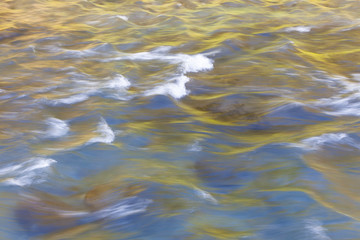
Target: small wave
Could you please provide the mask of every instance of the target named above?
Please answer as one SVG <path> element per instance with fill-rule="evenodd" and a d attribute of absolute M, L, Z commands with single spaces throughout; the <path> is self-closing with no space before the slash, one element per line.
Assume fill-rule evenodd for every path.
<path fill-rule="evenodd" d="M 23 163 L 7 167 L 0 169 L 0 176 L 6 178 L 6 180 L 2 182 L 6 184 L 11 185 L 24 186 L 29 185 L 33 183 L 39 183 L 44 181 L 44 174 L 43 170 L 51 166 L 56 161 L 50 158 L 34 157 Z"/>
<path fill-rule="evenodd" d="M 89 95 L 85 94 L 74 94 L 76 95 L 72 95 L 69 97 L 57 99 L 43 99 L 46 105 L 47 104 L 51 106 L 55 106 L 68 105 L 79 103 L 84 101 L 88 99 L 89 97 Z"/>
<path fill-rule="evenodd" d="M 93 220 L 98 220 L 107 218 L 110 219 L 116 219 L 120 218 L 139 213 L 145 212 L 148 206 L 152 201 L 148 199 L 141 199 L 137 197 L 130 197 L 121 200 L 117 203 L 95 211 L 72 211 L 56 209 L 52 209 L 55 213 L 64 217 L 70 217 L 68 218 L 77 217 L 84 217 Z"/>
<path fill-rule="evenodd" d="M 314 219 L 310 219 L 305 222 L 305 226 L 306 230 L 308 230 L 310 234 L 311 237 L 312 235 L 312 239 L 321 240 L 331 240 L 331 238 L 326 234 L 327 230 L 327 229 L 322 226 L 320 221 Z"/>
<path fill-rule="evenodd" d="M 116 15 L 116 17 L 121 19 L 125 21 L 128 21 L 128 17 L 123 15 Z"/>
<path fill-rule="evenodd" d="M 96 132 L 101 136 L 95 137 L 93 138 L 88 141 L 88 143 L 97 143 L 95 142 L 105 143 L 109 144 L 113 142 L 115 138 L 115 134 L 105 120 L 106 119 L 101 118 L 100 122 L 98 124 Z"/>
<path fill-rule="evenodd" d="M 313 27 L 307 26 L 297 26 L 293 27 L 289 27 L 284 29 L 285 32 L 295 32 L 293 31 L 303 33 L 310 32 L 312 28 Z"/>
<path fill-rule="evenodd" d="M 190 92 L 186 88 L 185 84 L 191 80 L 185 75 L 186 73 L 195 72 L 207 71 L 213 69 L 213 60 L 207 57 L 203 54 L 188 55 L 186 54 L 170 54 L 168 53 L 171 48 L 172 47 L 164 46 L 156 49 L 151 52 L 141 52 L 132 54 L 124 55 L 118 57 L 101 60 L 105 62 L 112 61 L 128 60 L 139 61 L 145 61 L 158 60 L 167 62 L 171 64 L 179 64 L 178 70 L 179 72 L 172 78 L 163 84 L 155 87 L 155 88 L 145 91 L 144 96 L 156 95 L 169 95 L 176 99 L 182 98 Z"/>
<path fill-rule="evenodd" d="M 318 136 L 312 137 L 302 140 L 301 143 L 296 144 L 292 144 L 292 146 L 297 147 L 299 147 L 308 150 L 317 150 L 324 146 L 328 145 L 332 145 L 344 144 L 357 148 L 359 148 L 357 143 L 348 134 L 344 133 L 328 133 Z"/>
<path fill-rule="evenodd" d="M 182 67 L 183 73 L 194 72 L 207 71 L 213 69 L 213 61 L 210 59 L 201 54 L 192 55 L 178 54 L 177 57 L 181 59 L 182 63 Z"/>
<path fill-rule="evenodd" d="M 181 98 L 188 94 L 189 91 L 186 88 L 185 84 L 190 81 L 190 79 L 184 75 L 182 75 L 171 80 L 172 82 L 167 83 L 163 85 L 158 86 L 152 89 L 145 92 L 145 96 L 158 95 L 169 95 L 177 99 Z"/>
<path fill-rule="evenodd" d="M 119 90 L 127 89 L 131 84 L 127 78 L 126 78 L 122 75 L 121 74 L 117 74 L 114 78 L 110 79 L 105 85 L 106 88 L 110 88 L 114 89 Z"/>
<path fill-rule="evenodd" d="M 72 71 L 66 74 L 71 76 L 71 80 L 70 83 L 57 86 L 52 88 L 60 87 L 64 88 L 56 93 L 60 95 L 55 98 L 41 98 L 39 101 L 47 105 L 56 107 L 59 106 L 70 105 L 79 103 L 83 102 L 87 100 L 91 97 L 95 95 L 113 96 L 117 99 L 123 99 L 127 89 L 131 86 L 130 82 L 127 78 L 120 74 L 116 74 L 115 76 L 111 77 L 106 77 L 102 79 L 97 79 L 93 76 L 81 73 L 74 71 Z"/>
<path fill-rule="evenodd" d="M 209 202 L 214 204 L 218 204 L 218 201 L 209 193 L 208 192 L 196 187 L 194 187 L 195 192 L 197 196 Z"/>
<path fill-rule="evenodd" d="M 141 52 L 132 54 L 124 55 L 117 57 L 113 58 L 109 58 L 101 61 L 107 62 L 110 61 L 127 60 L 127 59 L 136 61 L 145 61 L 158 60 L 165 61 L 171 63 L 176 63 L 180 64 L 180 69 L 183 74 L 191 72 L 197 72 L 211 70 L 213 67 L 213 60 L 209 58 L 202 54 L 189 55 L 185 54 L 168 54 L 167 52 L 170 48 L 165 47 L 156 49 L 151 52 Z"/>
<path fill-rule="evenodd" d="M 136 197 L 131 197 L 123 199 L 121 201 L 115 204 L 99 210 L 92 213 L 93 217 L 97 219 L 108 218 L 116 219 L 139 213 L 145 212 L 147 208 L 147 207 L 152 201 L 148 199 L 143 199 Z"/>
<path fill-rule="evenodd" d="M 66 122 L 60 119 L 54 118 L 48 118 L 46 121 L 46 122 L 49 126 L 45 133 L 45 137 L 52 138 L 62 137 L 63 136 L 67 134 L 70 128 Z"/>
<path fill-rule="evenodd" d="M 314 105 L 318 107 L 330 109 L 323 112 L 327 114 L 335 116 L 360 116 L 360 86 L 358 77 L 357 73 L 352 74 L 352 79 L 342 76 L 326 76 L 322 78 L 314 78 L 314 80 L 321 82 L 325 82 L 328 86 L 332 88 L 339 89 L 339 93 L 332 97 L 328 98 L 319 99 Z"/>
<path fill-rule="evenodd" d="M 150 52 L 142 52 L 130 54 L 126 54 L 122 53 L 120 56 L 107 58 L 103 59 L 103 53 L 110 52 L 115 53 L 115 50 L 108 44 L 103 44 L 91 49 L 79 50 L 63 50 L 59 49 L 56 51 L 65 51 L 62 55 L 66 54 L 67 57 L 75 58 L 90 57 L 101 57 L 101 59 L 97 59 L 97 61 L 105 62 L 126 60 L 139 61 L 151 61 L 156 60 L 178 65 L 178 71 L 167 81 L 163 84 L 144 92 L 145 96 L 154 95 L 169 95 L 176 99 L 182 98 L 189 93 L 185 85 L 190 79 L 184 75 L 187 73 L 192 73 L 206 71 L 213 69 L 213 60 L 207 57 L 209 54 L 197 54 L 193 55 L 183 54 L 173 54 L 169 53 L 172 47 L 166 46 L 157 48 Z M 92 83 L 87 84 L 91 88 L 88 94 L 81 93 L 73 95 L 69 97 L 53 100 L 48 100 L 47 103 L 54 106 L 72 104 L 82 102 L 88 99 L 90 94 L 97 91 L 102 88 L 122 89 L 126 89 L 131 85 L 128 79 L 118 73 L 115 78 L 112 79 L 102 86 L 98 85 L 97 89 L 93 89 L 96 84 Z M 75 80 L 78 83 L 87 83 L 88 81 Z"/>
<path fill-rule="evenodd" d="M 202 150 L 202 148 L 199 141 L 197 139 L 194 143 L 189 146 L 188 151 L 197 152 L 203 151 Z"/>
<path fill-rule="evenodd" d="M 115 54 L 116 53 L 112 45 L 108 43 L 103 43 L 91 48 L 90 48 L 82 50 L 71 50 L 62 48 L 58 46 L 49 46 L 45 48 L 48 52 L 53 53 L 58 53 L 58 55 L 56 55 L 52 58 L 55 60 L 77 59 L 84 58 L 91 58 L 102 57 Z"/>
<path fill-rule="evenodd" d="M 43 217 L 49 216 L 53 216 L 59 219 L 82 219 L 83 221 L 90 222 L 106 219 L 117 219 L 140 213 L 145 212 L 147 209 L 148 205 L 152 203 L 153 201 L 149 199 L 144 199 L 137 196 L 120 199 L 113 203 L 106 206 L 100 207 L 96 209 L 89 209 L 86 205 L 75 208 L 67 205 L 67 209 L 61 207 L 65 207 L 62 202 L 58 202 L 58 204 L 54 204 L 50 202 L 43 202 L 42 199 L 35 196 L 25 194 L 21 197 L 26 201 L 26 205 L 30 205 L 32 210 L 40 211 L 44 213 Z"/>

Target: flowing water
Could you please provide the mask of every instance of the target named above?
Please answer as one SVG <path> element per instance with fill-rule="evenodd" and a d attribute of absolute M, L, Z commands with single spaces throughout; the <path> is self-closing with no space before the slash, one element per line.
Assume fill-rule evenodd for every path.
<path fill-rule="evenodd" d="M 0 239 L 99 239 L 103 240 L 136 239 L 158 240 L 167 239 L 202 240 L 225 239 L 278 240 L 301 240 L 360 239 L 360 123 L 360 1 L 356 0 L 141 0 L 1 0 L 0 5 L 0 220 Z"/>

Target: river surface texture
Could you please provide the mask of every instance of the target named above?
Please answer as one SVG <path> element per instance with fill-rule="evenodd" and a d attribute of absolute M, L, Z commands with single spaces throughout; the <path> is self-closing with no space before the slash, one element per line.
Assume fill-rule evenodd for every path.
<path fill-rule="evenodd" d="M 360 234 L 360 0 L 354 0 L 30 0 L 0 0 L 0 240 L 7 240 L 244 240 L 359 240 Z"/>

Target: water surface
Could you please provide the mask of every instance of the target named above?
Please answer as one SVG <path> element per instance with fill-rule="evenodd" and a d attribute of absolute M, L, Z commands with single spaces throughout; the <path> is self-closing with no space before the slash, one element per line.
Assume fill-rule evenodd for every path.
<path fill-rule="evenodd" d="M 359 131 L 360 101 L 360 2 L 356 0 L 192 0 L 167 1 L 163 0 L 124 1 L 104 0 L 5 0 L 0 3 L 0 195 L 0 239 L 97 239 L 108 240 L 131 239 L 159 240 L 163 239 L 210 240 L 216 239 L 287 240 L 360 239 L 360 197 L 358 186 L 360 179 L 360 138 Z"/>

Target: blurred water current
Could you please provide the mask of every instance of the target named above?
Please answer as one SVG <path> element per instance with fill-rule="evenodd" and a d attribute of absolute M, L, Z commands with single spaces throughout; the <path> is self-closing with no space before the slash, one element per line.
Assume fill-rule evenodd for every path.
<path fill-rule="evenodd" d="M 355 0 L 124 0 L 1 0 L 0 8 L 0 239 L 81 239 L 212 240 L 216 239 L 277 240 L 329 240 L 360 239 L 360 121 L 360 1 Z"/>

